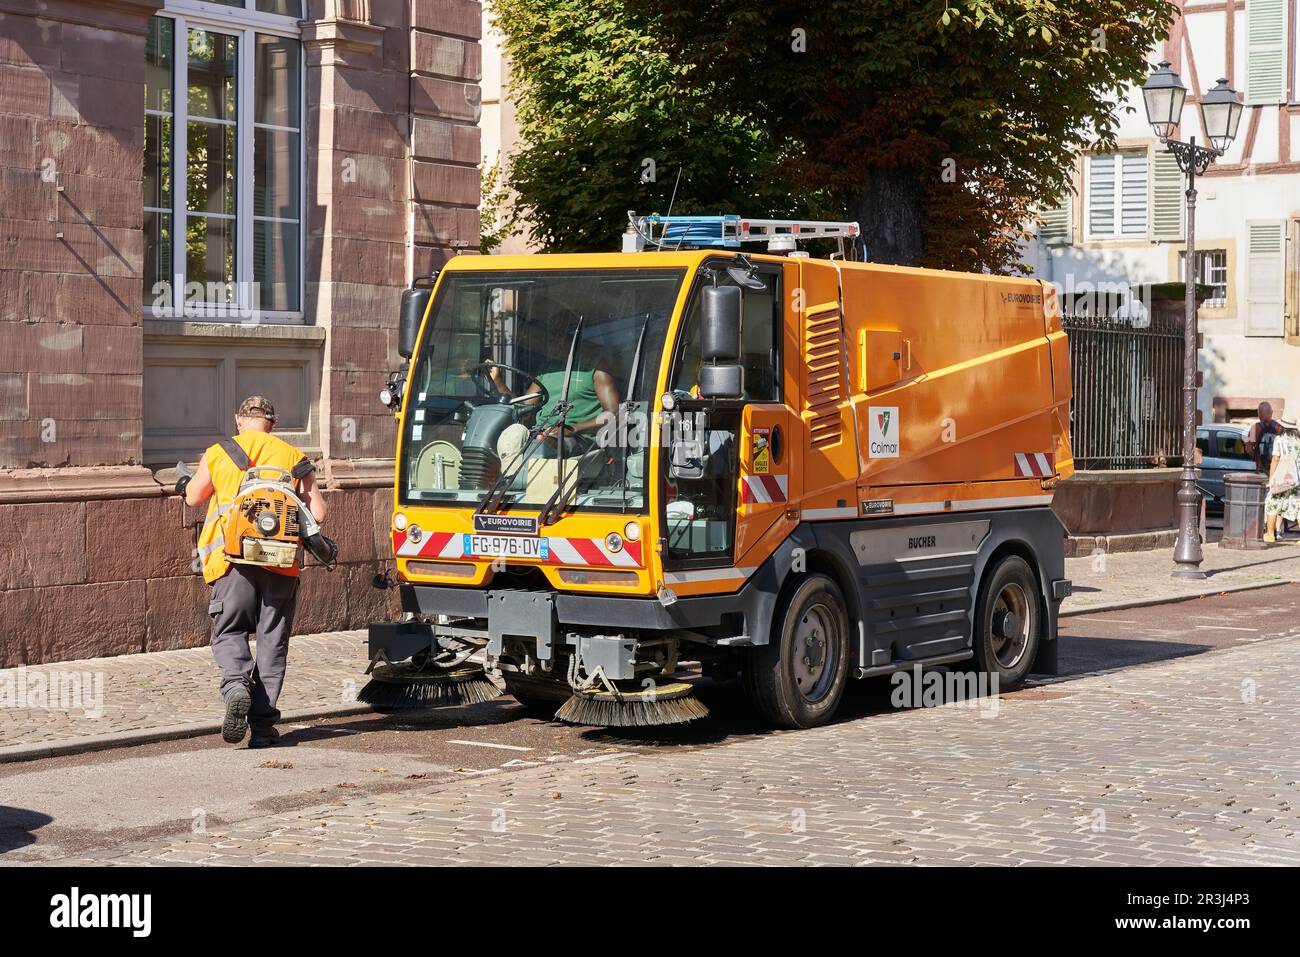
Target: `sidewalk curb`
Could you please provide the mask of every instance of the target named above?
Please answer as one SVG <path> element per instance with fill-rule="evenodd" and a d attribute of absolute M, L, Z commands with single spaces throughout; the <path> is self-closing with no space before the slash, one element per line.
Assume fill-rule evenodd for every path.
<path fill-rule="evenodd" d="M 1297 579 L 1286 578 L 1273 581 L 1241 584 L 1225 586 L 1202 592 L 1171 596 L 1104 603 L 1077 609 L 1061 610 L 1057 617 L 1072 617 L 1135 608 L 1178 603 L 1230 593 L 1257 590 L 1299 583 Z"/>
<path fill-rule="evenodd" d="M 0 764 L 15 763 L 66 755 L 92 752 L 195 737 L 220 733 L 222 720 L 213 721 L 117 732 L 0 748 Z M 283 712 L 280 723 L 308 720 L 325 717 L 336 717 L 375 713 L 373 708 L 364 703 L 300 709 Z"/>

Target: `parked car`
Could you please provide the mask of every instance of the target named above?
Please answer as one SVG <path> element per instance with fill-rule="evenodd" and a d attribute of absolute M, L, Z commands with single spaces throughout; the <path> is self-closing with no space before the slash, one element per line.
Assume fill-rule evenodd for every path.
<path fill-rule="evenodd" d="M 1218 514 L 1223 512 L 1224 476 L 1230 472 L 1253 471 L 1255 467 L 1253 456 L 1247 452 L 1246 443 L 1251 426 L 1215 422 L 1215 424 L 1197 427 L 1197 446 L 1201 454 L 1198 484 L 1205 495 L 1207 512 Z"/>

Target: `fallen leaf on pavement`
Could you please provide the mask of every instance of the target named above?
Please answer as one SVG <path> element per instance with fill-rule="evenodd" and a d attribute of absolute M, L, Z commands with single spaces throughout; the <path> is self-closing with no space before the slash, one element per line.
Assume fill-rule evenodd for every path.
<path fill-rule="evenodd" d="M 258 768 L 285 769 L 289 769 L 293 768 L 293 764 L 287 761 L 276 759 L 269 759 L 259 762 Z"/>

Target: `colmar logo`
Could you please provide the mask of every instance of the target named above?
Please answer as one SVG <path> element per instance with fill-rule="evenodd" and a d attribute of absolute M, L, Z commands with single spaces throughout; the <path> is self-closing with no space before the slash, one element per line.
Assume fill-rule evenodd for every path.
<path fill-rule="evenodd" d="M 899 458 L 899 416 L 897 407 L 869 407 L 869 455 L 874 458 Z"/>

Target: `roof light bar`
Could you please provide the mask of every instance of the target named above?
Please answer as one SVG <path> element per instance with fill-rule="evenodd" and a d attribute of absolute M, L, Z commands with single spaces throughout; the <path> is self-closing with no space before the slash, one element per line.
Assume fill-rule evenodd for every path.
<path fill-rule="evenodd" d="M 784 237 L 805 240 L 826 238 L 853 239 L 861 235 L 858 222 L 844 222 L 783 219 L 744 219 L 734 214 L 714 216 L 663 216 L 655 214 L 633 218 L 635 228 L 647 244 L 661 247 L 677 247 L 681 246 L 737 248 L 744 242 L 770 242 L 773 238 Z"/>

